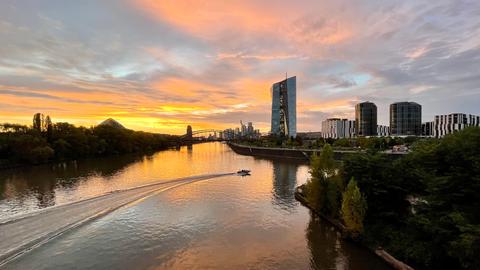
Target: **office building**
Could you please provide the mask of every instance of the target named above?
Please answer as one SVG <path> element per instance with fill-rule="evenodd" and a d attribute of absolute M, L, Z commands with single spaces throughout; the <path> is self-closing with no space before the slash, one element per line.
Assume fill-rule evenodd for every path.
<path fill-rule="evenodd" d="M 332 138 L 336 139 L 341 138 L 351 138 L 355 136 L 355 121 L 353 120 L 334 118 L 330 118 L 322 122 L 322 133 L 321 133 L 323 138 Z"/>
<path fill-rule="evenodd" d="M 390 136 L 390 128 L 389 126 L 381 125 L 377 125 L 377 136 L 384 137 Z"/>
<path fill-rule="evenodd" d="M 296 137 L 296 77 L 292 77 L 276 83 L 272 85 L 271 91 L 272 95 L 272 106 L 271 129 L 271 134 L 279 136 L 292 137 Z"/>
<path fill-rule="evenodd" d="M 432 136 L 439 138 L 463 129 L 469 126 L 480 126 L 480 116 L 473 115 L 469 114 L 459 113 L 454 113 L 446 115 L 436 115 L 434 119 L 433 126 L 433 132 Z"/>
<path fill-rule="evenodd" d="M 422 108 L 420 104 L 413 102 L 398 102 L 390 105 L 390 132 L 392 136 L 420 136 L 422 133 Z"/>
<path fill-rule="evenodd" d="M 377 136 L 377 108 L 375 104 L 370 102 L 363 102 L 355 105 L 355 130 L 357 136 Z"/>
<path fill-rule="evenodd" d="M 247 133 L 248 135 L 252 135 L 256 133 L 255 132 L 252 122 L 248 122 L 247 127 Z"/>

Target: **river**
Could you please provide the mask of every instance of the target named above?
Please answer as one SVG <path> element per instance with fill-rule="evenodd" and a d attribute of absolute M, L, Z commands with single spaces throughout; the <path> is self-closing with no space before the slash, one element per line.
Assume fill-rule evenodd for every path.
<path fill-rule="evenodd" d="M 191 176 L 234 172 L 243 168 L 252 170 L 252 175 L 245 177 L 230 175 L 189 182 L 156 193 L 121 207 L 71 230 L 4 265 L 3 269 L 233 269 L 389 269 L 382 261 L 364 249 L 342 240 L 333 228 L 314 216 L 294 199 L 294 188 L 308 179 L 308 168 L 305 164 L 288 161 L 263 159 L 235 154 L 226 144 L 216 142 L 183 147 L 179 150 L 167 150 L 147 156 L 122 156 L 0 171 L 0 219 L 8 219 L 91 198 L 115 191 Z M 0 241 L 10 237 L 0 233 Z"/>

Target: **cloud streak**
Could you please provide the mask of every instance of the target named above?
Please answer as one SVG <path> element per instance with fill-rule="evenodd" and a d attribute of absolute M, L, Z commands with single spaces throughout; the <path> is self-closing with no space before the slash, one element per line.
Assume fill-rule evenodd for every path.
<path fill-rule="evenodd" d="M 310 0 L 300 2 L 267 0 L 253 1 L 163 1 L 141 0 L 62 2 L 55 0 L 40 4 L 34 0 L 20 1 L 7 0 L 0 3 L 0 109 L 1 121 L 30 123 L 32 113 L 43 110 L 55 119 L 89 126 L 111 116 L 130 128 L 166 133 L 184 133 L 185 125 L 190 124 L 197 128 L 226 128 L 237 124 L 239 120 L 252 121 L 264 131 L 268 131 L 270 114 L 270 86 L 286 74 L 297 75 L 298 130 L 319 130 L 321 121 L 327 117 L 353 117 L 353 105 L 360 100 L 369 100 L 378 104 L 381 124 L 388 123 L 388 103 L 405 100 L 415 100 L 424 106 L 424 121 L 436 114 L 457 111 L 480 114 L 475 100 L 480 100 L 480 2 L 472 0 L 458 0 L 381 2 L 370 0 L 360 2 L 344 0 L 327 2 Z"/>

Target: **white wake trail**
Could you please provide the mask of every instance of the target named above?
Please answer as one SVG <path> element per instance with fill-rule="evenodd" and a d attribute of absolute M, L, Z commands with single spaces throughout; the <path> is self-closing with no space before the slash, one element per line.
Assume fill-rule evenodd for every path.
<path fill-rule="evenodd" d="M 48 208 L 32 213 L 0 221 L 0 267 L 31 250 L 44 244 L 68 231 L 112 212 L 121 207 L 130 205 L 151 196 L 179 186 L 204 180 L 231 175 L 235 173 L 220 173 L 187 177 L 154 183 L 124 190 L 119 190 L 95 197 L 80 201 Z"/>

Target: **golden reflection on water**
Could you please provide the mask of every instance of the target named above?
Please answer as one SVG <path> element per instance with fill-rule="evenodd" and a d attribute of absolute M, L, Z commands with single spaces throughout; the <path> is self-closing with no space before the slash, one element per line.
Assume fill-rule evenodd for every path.
<path fill-rule="evenodd" d="M 273 178 L 272 173 L 278 174 L 279 167 L 285 170 L 282 165 L 272 168 L 272 164 L 268 162 L 234 154 L 225 144 L 217 143 L 209 143 L 207 144 L 198 144 L 191 147 L 182 147 L 178 150 L 170 150 L 158 152 L 152 155 L 138 156 L 132 155 L 84 160 L 10 170 L 0 172 L 0 213 L 4 216 L 28 212 L 54 205 L 67 203 L 97 196 L 111 191 L 125 189 L 150 183 L 196 175 L 229 172 L 233 172 L 244 168 L 251 169 L 254 176 L 269 179 L 279 179 L 279 181 L 288 181 L 296 171 L 280 173 L 286 177 L 282 180 L 277 175 Z M 255 193 L 262 193 L 271 192 L 271 183 L 263 181 L 249 181 L 247 176 L 245 180 Z M 244 189 L 237 189 L 238 195 L 244 196 L 248 195 Z M 289 193 L 289 190 L 278 190 L 277 192 Z M 293 164 L 291 170 L 295 170 L 297 166 Z"/>
<path fill-rule="evenodd" d="M 317 269 L 385 269 L 374 256 L 365 251 L 344 243 L 333 229 L 310 214 L 308 210 L 295 201 L 293 192 L 296 186 L 305 182 L 308 174 L 308 166 L 290 161 L 260 159 L 235 154 L 224 143 L 209 143 L 160 152 L 147 156 L 122 156 L 6 171 L 0 173 L 0 210 L 3 215 L 10 215 L 95 196 L 117 189 L 121 189 L 188 176 L 236 171 L 240 169 L 251 169 L 253 174 L 249 177 L 225 176 L 184 185 L 146 198 L 86 225 L 32 252 L 11 264 L 9 269 L 54 269 L 71 268 L 80 266 L 91 269 Z"/>

